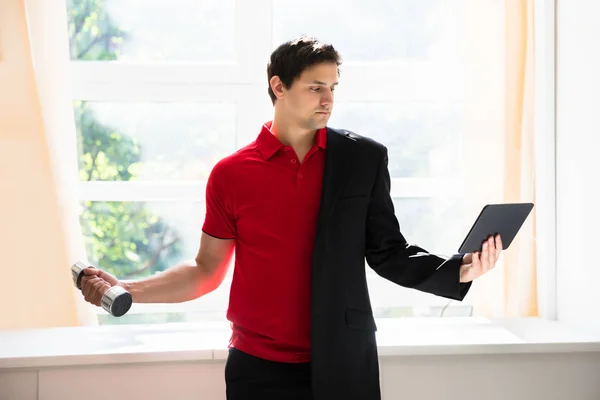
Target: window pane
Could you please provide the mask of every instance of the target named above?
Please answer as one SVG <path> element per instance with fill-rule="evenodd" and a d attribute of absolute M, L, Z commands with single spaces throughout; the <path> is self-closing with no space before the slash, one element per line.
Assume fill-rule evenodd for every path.
<path fill-rule="evenodd" d="M 303 34 L 314 36 L 323 41 L 332 43 L 346 61 L 396 61 L 404 59 L 426 59 L 441 46 L 442 39 L 447 41 L 449 37 L 442 35 L 444 25 L 452 22 L 457 2 L 445 2 L 441 0 L 372 0 L 367 2 L 360 0 L 332 0 L 328 1 L 312 0 L 303 1 L 301 8 L 294 0 L 273 0 L 273 26 L 274 46 Z M 343 21 L 347 22 L 346 29 L 339 29 L 343 25 Z"/>
<path fill-rule="evenodd" d="M 197 253 L 205 209 L 203 202 L 107 202 L 83 201 L 80 219 L 89 262 L 112 273 L 120 279 L 133 279 L 152 275 L 186 259 L 193 259 Z"/>
<path fill-rule="evenodd" d="M 345 128 L 378 141 L 388 148 L 390 175 L 395 178 L 407 177 L 416 178 L 425 178 L 442 175 L 456 177 L 459 172 L 459 164 L 452 161 L 458 153 L 460 142 L 460 109 L 454 106 L 436 106 L 424 103 L 336 103 L 330 122 L 331 126 Z"/>
<path fill-rule="evenodd" d="M 230 61 L 234 59 L 235 50 L 234 33 L 234 0 L 67 0 L 71 60 L 113 60 L 138 62 L 159 61 L 194 61 L 201 62 Z"/>
<path fill-rule="evenodd" d="M 455 254 L 463 239 L 462 235 L 465 227 L 466 219 L 465 204 L 463 198 L 449 196 L 445 197 L 417 198 L 393 198 L 396 215 L 400 225 L 400 229 L 409 243 L 417 245 L 424 248 L 430 252 L 447 256 Z"/>
<path fill-rule="evenodd" d="M 90 180 L 117 181 L 140 180 L 187 180 L 206 179 L 215 163 L 220 159 L 235 151 L 235 125 L 236 113 L 234 104 L 178 103 L 93 103 L 76 101 L 74 106 L 79 145 L 80 179 L 86 181 Z"/>

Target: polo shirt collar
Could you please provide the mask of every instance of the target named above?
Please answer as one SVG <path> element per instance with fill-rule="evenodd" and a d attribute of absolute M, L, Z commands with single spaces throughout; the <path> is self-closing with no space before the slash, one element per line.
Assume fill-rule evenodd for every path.
<path fill-rule="evenodd" d="M 272 120 L 263 124 L 261 131 L 256 141 L 258 149 L 266 160 L 272 157 L 279 150 L 284 147 L 283 143 L 277 139 L 277 137 L 271 132 Z M 315 138 L 315 144 L 322 149 L 326 149 L 327 139 L 327 127 L 317 130 Z"/>

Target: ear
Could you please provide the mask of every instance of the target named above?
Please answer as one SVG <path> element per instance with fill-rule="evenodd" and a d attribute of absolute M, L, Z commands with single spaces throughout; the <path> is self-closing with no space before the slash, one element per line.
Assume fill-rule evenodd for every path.
<path fill-rule="evenodd" d="M 277 99 L 280 99 L 284 97 L 285 88 L 283 83 L 279 77 L 277 76 L 273 76 L 270 80 L 270 84 L 271 88 Z"/>

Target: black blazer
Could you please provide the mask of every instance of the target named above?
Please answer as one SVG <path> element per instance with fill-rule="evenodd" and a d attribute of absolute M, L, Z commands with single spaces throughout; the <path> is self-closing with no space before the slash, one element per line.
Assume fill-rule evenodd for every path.
<path fill-rule="evenodd" d="M 373 140 L 348 131 L 328 128 L 326 162 L 312 268 L 311 367 L 314 400 L 381 400 L 376 336 L 376 328 L 367 287 L 365 261 L 379 275 L 397 284 L 451 299 L 462 300 L 471 286 L 459 282 L 460 256 L 456 255 L 447 260 L 431 254 L 421 248 L 409 245 L 400 231 L 390 194 L 387 148 Z"/>

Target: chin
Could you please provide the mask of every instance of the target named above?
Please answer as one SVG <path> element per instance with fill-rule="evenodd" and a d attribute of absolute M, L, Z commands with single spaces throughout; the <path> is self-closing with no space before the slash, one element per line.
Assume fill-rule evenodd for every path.
<path fill-rule="evenodd" d="M 316 130 L 321 129 L 326 127 L 328 122 L 329 118 L 326 119 L 314 120 L 309 121 L 310 128 Z"/>

